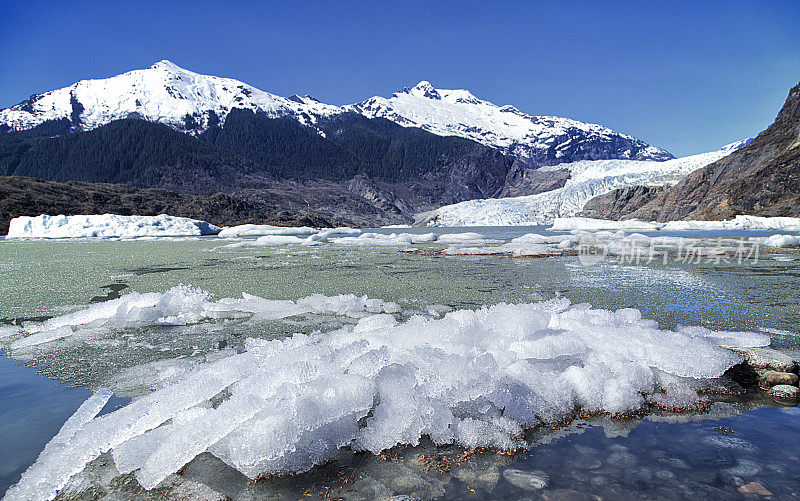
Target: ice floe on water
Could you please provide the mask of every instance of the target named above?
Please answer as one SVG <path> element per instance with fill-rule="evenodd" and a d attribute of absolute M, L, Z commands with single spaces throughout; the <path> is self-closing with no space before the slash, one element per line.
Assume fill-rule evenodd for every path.
<path fill-rule="evenodd" d="M 326 243 L 351 246 L 403 246 L 423 243 L 460 244 L 469 243 L 482 244 L 492 241 L 481 234 L 470 232 L 437 234 L 433 233 L 390 233 L 364 232 L 360 230 L 348 228 L 313 230 L 313 233 L 291 233 L 290 229 L 282 229 L 274 234 L 268 233 L 254 240 L 245 240 L 226 245 L 225 248 L 256 247 L 287 245 L 294 245 L 311 246 Z M 220 236 L 231 236 L 223 231 Z"/>
<path fill-rule="evenodd" d="M 792 235 L 777 234 L 766 238 L 763 243 L 766 246 L 770 247 L 783 248 L 787 248 L 800 247 L 800 236 Z"/>
<path fill-rule="evenodd" d="M 671 221 L 666 223 L 641 221 L 635 219 L 618 221 L 579 217 L 556 218 L 549 229 L 554 231 L 587 230 L 608 230 L 649 231 L 663 230 L 672 231 L 686 231 L 699 230 L 703 231 L 722 230 L 773 230 L 800 231 L 800 218 L 788 217 L 767 217 L 739 215 L 730 220 L 716 221 Z"/>
<path fill-rule="evenodd" d="M 283 227 L 268 225 L 245 224 L 237 226 L 223 228 L 218 236 L 223 238 L 238 237 L 267 236 L 284 236 L 307 237 L 313 235 L 318 235 L 325 238 L 336 236 L 351 236 L 360 234 L 361 230 L 354 228 L 345 227 L 317 229 L 309 227 Z"/>
<path fill-rule="evenodd" d="M 314 295 L 294 301 L 265 299 L 252 296 L 214 300 L 206 292 L 183 285 L 162 293 L 130 294 L 9 333 L 11 345 L 37 336 L 54 338 L 16 349 L 55 349 L 69 337 L 90 336 L 94 328 L 124 332 L 150 325 L 182 325 L 248 315 L 277 319 L 310 312 L 355 317 L 358 321 L 331 331 L 297 334 L 279 339 L 248 339 L 240 351 L 225 350 L 201 363 L 187 363 L 185 359 L 164 360 L 124 371 L 120 378 L 152 380 L 153 369 L 167 375 L 158 386 L 121 409 L 95 418 L 108 393 L 99 392 L 78 411 L 7 495 L 8 499 L 51 498 L 91 461 L 109 450 L 119 472 L 132 472 L 143 487 L 151 489 L 198 455 L 208 452 L 250 478 L 303 471 L 332 458 L 341 447 L 378 453 L 399 444 L 417 444 L 425 436 L 435 443 L 505 450 L 520 448 L 523 429 L 545 422 L 558 422 L 580 411 L 622 414 L 651 406 L 674 407 L 698 404 L 698 391 L 741 359 L 718 344 L 749 346 L 769 344 L 764 334 L 716 332 L 698 326 L 665 331 L 633 309 L 611 311 L 558 299 L 538 303 L 502 304 L 471 310 L 452 311 L 437 319 L 423 314 L 400 319 L 396 303 L 347 295 L 333 297 Z"/>
<path fill-rule="evenodd" d="M 376 313 L 397 313 L 401 308 L 395 303 L 355 296 L 351 294 L 331 297 L 317 294 L 296 300 L 270 300 L 244 293 L 241 298 L 226 298 L 214 301 L 209 293 L 189 286 L 178 285 L 162 293 L 144 293 L 132 292 L 116 299 L 92 305 L 84 309 L 49 319 L 41 323 L 26 322 L 21 329 L 9 327 L 5 336 L 0 335 L 0 339 L 7 342 L 12 337 L 17 339 L 7 344 L 12 356 L 17 356 L 32 348 L 42 344 L 71 337 L 80 339 L 95 336 L 102 332 L 153 326 L 184 326 L 212 320 L 247 318 L 253 320 L 274 320 L 306 314 L 337 315 L 355 318 Z"/>
<path fill-rule="evenodd" d="M 10 220 L 8 238 L 74 238 L 149 237 L 213 235 L 219 233 L 222 229 L 204 221 L 166 215 L 150 216 L 124 216 L 112 214 L 102 215 L 76 215 L 70 216 L 60 215 L 56 216 L 42 215 L 34 217 L 22 216 Z"/>

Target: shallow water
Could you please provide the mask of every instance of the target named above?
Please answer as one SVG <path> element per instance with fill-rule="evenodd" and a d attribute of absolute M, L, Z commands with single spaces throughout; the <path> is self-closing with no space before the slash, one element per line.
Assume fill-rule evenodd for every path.
<path fill-rule="evenodd" d="M 295 299 L 315 293 L 330 295 L 349 293 L 398 302 L 406 315 L 440 304 L 454 310 L 506 302 L 534 302 L 561 296 L 601 308 L 634 307 L 666 329 L 682 324 L 729 330 L 773 329 L 773 345 L 797 350 L 800 313 L 796 291 L 800 289 L 800 253 L 782 250 L 743 265 L 705 263 L 655 262 L 634 266 L 608 262 L 586 267 L 574 256 L 533 259 L 497 257 L 422 256 L 399 253 L 397 247 L 351 247 L 328 244 L 317 247 L 222 247 L 229 242 L 214 238 L 168 240 L 0 242 L 0 317 L 6 325 L 28 318 L 54 316 L 128 292 L 162 292 L 180 283 L 197 286 L 219 298 L 239 296 L 244 292 L 271 299 Z M 606 497 L 731 497 L 742 483 L 758 481 L 780 498 L 792 497 L 800 486 L 796 452 L 800 437 L 796 410 L 768 407 L 773 401 L 738 402 L 721 414 L 743 412 L 739 417 L 706 416 L 717 420 L 677 424 L 629 421 L 606 424 L 605 433 L 615 427 L 624 431 L 624 437 L 606 438 L 598 422 L 573 423 L 573 433 L 541 446 L 542 437 L 529 436 L 530 452 L 516 455 L 478 454 L 443 473 L 417 457 L 462 454 L 453 447 L 443 451 L 428 447 L 394 451 L 401 460 L 391 461 L 357 455 L 293 478 L 265 480 L 252 485 L 213 458 L 202 456 L 191 462 L 184 475 L 235 498 L 274 495 L 294 498 L 308 491 L 319 496 L 336 487 L 344 497 L 396 494 L 453 498 L 514 498 L 541 494 L 515 486 L 507 478 L 525 478 L 505 470 L 543 470 L 551 478 L 546 493 L 569 488 Z M 279 338 L 292 333 L 336 328 L 342 324 L 319 317 L 265 323 L 256 333 L 246 325 L 145 329 L 130 333 L 124 349 L 71 347 L 32 360 L 43 375 L 85 387 L 58 384 L 4 358 L 0 364 L 0 427 L 16 430 L 3 436 L 0 493 L 13 483 L 91 390 L 106 384 L 112 373 L 144 362 L 239 346 L 245 337 Z M 549 233 L 540 228 L 468 228 L 492 238 L 507 239 L 531 232 Z M 683 232 L 675 236 L 732 237 L 767 236 L 762 232 Z M 428 233 L 454 230 L 425 228 L 390 231 Z M 733 435 L 713 430 L 719 425 L 733 430 Z M 736 438 L 726 441 L 702 442 L 710 437 Z M 106 411 L 126 401 L 111 402 Z M 336 482 L 343 475 L 354 480 Z"/>

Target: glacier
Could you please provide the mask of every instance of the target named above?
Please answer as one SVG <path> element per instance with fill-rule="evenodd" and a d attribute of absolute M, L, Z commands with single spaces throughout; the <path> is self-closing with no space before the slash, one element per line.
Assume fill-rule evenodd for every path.
<path fill-rule="evenodd" d="M 399 444 L 417 445 L 424 435 L 436 443 L 514 451 L 523 446 L 522 430 L 544 423 L 558 423 L 580 411 L 621 415 L 652 406 L 669 408 L 697 406 L 701 398 L 698 392 L 742 359 L 719 345 L 762 346 L 770 342 L 766 334 L 719 332 L 696 326 L 666 331 L 634 309 L 604 310 L 560 298 L 536 303 L 504 304 L 452 311 L 437 319 L 421 313 L 398 321 L 394 304 L 368 298 L 315 296 L 295 301 L 275 301 L 247 296 L 213 301 L 206 292 L 188 286 L 161 293 L 125 297 L 49 320 L 40 327 L 76 329 L 101 325 L 120 330 L 159 322 L 161 318 L 179 318 L 181 322 L 195 321 L 212 311 L 222 317 L 247 312 L 268 315 L 290 315 L 300 310 L 359 316 L 358 322 L 326 333 L 297 334 L 274 340 L 248 339 L 242 352 L 226 352 L 211 361 L 187 365 L 183 359 L 161 361 L 173 365 L 173 378 L 121 408 L 96 418 L 108 397 L 106 389 L 91 397 L 6 495 L 6 499 L 51 499 L 93 460 L 109 450 L 119 472 L 132 473 L 143 487 L 150 490 L 199 454 L 210 453 L 253 480 L 263 475 L 302 472 L 333 457 L 340 448 L 378 453 Z M 38 327 L 36 322 L 27 323 L 21 336 Z M 39 349 L 57 349 L 60 341 L 54 340 Z"/>
<path fill-rule="evenodd" d="M 664 161 L 616 160 L 585 160 L 540 168 L 544 171 L 569 170 L 570 177 L 562 188 L 534 195 L 506 198 L 472 200 L 445 206 L 416 216 L 418 222 L 432 226 L 489 226 L 550 225 L 555 219 L 576 216 L 590 199 L 620 188 L 641 185 L 673 185 L 691 172 L 726 156 L 736 149 L 747 144 L 749 140 L 732 143 L 716 151 Z"/>
<path fill-rule="evenodd" d="M 16 217 L 10 221 L 7 238 L 64 238 L 157 237 L 214 235 L 220 232 L 221 228 L 206 222 L 187 218 L 171 216 L 163 214 L 156 216 L 126 216 L 110 214 L 96 215 L 76 215 L 68 216 L 62 215 L 52 216 L 43 214 L 35 217 L 25 216 Z"/>

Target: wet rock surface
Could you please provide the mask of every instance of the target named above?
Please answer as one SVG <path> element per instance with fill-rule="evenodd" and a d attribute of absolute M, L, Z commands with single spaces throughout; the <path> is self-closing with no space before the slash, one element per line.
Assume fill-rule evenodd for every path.
<path fill-rule="evenodd" d="M 800 390 L 797 386 L 781 385 L 776 385 L 769 390 L 769 394 L 774 397 L 780 399 L 792 400 L 796 400 L 800 399 Z"/>
<path fill-rule="evenodd" d="M 511 468 L 504 470 L 503 477 L 510 483 L 515 486 L 525 490 L 540 490 L 546 488 L 550 483 L 550 478 L 548 474 L 540 470 L 526 471 Z"/>
<path fill-rule="evenodd" d="M 777 385 L 781 385 L 798 386 L 798 375 L 793 373 L 784 372 L 780 372 L 772 370 L 766 370 L 768 371 L 759 372 L 759 382 L 760 386 L 770 388 Z"/>
<path fill-rule="evenodd" d="M 724 347 L 742 356 L 748 364 L 750 366 L 757 370 L 772 371 L 790 373 L 797 372 L 797 364 L 792 357 L 777 350 L 769 348 L 742 348 L 726 346 Z"/>

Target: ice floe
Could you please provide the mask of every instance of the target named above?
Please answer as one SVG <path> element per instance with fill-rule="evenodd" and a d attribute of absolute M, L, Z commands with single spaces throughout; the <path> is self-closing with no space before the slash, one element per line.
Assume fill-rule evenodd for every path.
<path fill-rule="evenodd" d="M 620 414 L 637 411 L 649 404 L 673 407 L 698 403 L 698 389 L 742 359 L 719 345 L 758 346 L 770 343 L 764 334 L 716 332 L 699 326 L 665 331 L 633 309 L 606 310 L 558 299 L 538 303 L 508 304 L 449 312 L 439 319 L 420 314 L 401 321 L 392 313 L 400 309 L 393 303 L 347 295 L 331 297 L 316 295 L 294 301 L 265 299 L 247 295 L 213 301 L 207 293 L 190 287 L 176 287 L 164 293 L 131 294 L 41 323 L 24 324 L 19 340 L 65 328 L 77 333 L 90 328 L 124 329 L 151 324 L 180 324 L 250 314 L 274 319 L 308 311 L 361 318 L 357 323 L 324 333 L 299 334 L 275 340 L 248 339 L 242 352 L 228 352 L 209 362 L 189 365 L 182 359 L 160 361 L 160 371 L 170 373 L 169 381 L 114 412 L 94 418 L 104 394 L 87 403 L 66 426 L 68 439 L 51 444 L 8 494 L 7 499 L 50 498 L 97 456 L 109 450 L 119 471 L 132 472 L 143 487 L 151 489 L 196 456 L 208 452 L 249 477 L 304 471 L 333 457 L 340 447 L 377 453 L 399 444 L 417 444 L 424 435 L 436 443 L 510 450 L 520 446 L 523 429 L 543 422 L 558 422 L 579 410 Z M 127 378 L 148 377 L 136 370 L 125 373 Z"/>
<path fill-rule="evenodd" d="M 800 247 L 800 236 L 793 235 L 775 234 L 777 235 L 772 235 L 764 240 L 763 244 L 768 247 L 787 248 Z"/>
<path fill-rule="evenodd" d="M 49 319 L 42 323 L 26 322 L 21 329 L 16 329 L 7 336 L 17 338 L 7 345 L 13 356 L 42 344 L 74 336 L 83 337 L 95 334 L 100 330 L 137 328 L 151 326 L 177 326 L 194 324 L 203 321 L 239 318 L 248 318 L 258 320 L 275 320 L 304 314 L 337 315 L 355 318 L 376 313 L 397 313 L 401 308 L 395 303 L 351 295 L 327 296 L 317 294 L 296 300 L 270 300 L 244 293 L 241 298 L 226 298 L 214 301 L 209 293 L 189 286 L 178 285 L 162 293 L 144 293 L 132 292 L 112 300 L 92 305 L 84 309 Z"/>
<path fill-rule="evenodd" d="M 125 216 L 110 214 L 101 215 L 76 215 L 70 216 L 60 215 L 56 216 L 42 215 L 34 217 L 24 216 L 13 218 L 9 225 L 8 238 L 76 238 L 117 237 L 147 237 L 215 235 L 222 229 L 207 222 L 162 214 L 157 216 Z"/>
<path fill-rule="evenodd" d="M 425 243 L 435 242 L 443 244 L 482 244 L 494 241 L 479 233 L 469 232 L 440 234 L 430 233 L 390 233 L 364 232 L 360 230 L 348 228 L 337 228 L 333 229 L 314 230 L 311 234 L 297 233 L 290 233 L 290 229 L 286 229 L 287 233 L 266 234 L 254 240 L 245 240 L 226 245 L 225 248 L 254 247 L 285 245 L 318 245 L 324 243 L 352 246 L 404 246 Z M 220 236 L 225 236 L 224 231 Z"/>
<path fill-rule="evenodd" d="M 555 231 L 568 231 L 577 229 L 586 230 L 608 230 L 651 231 L 663 230 L 672 231 L 682 231 L 745 230 L 771 230 L 800 231 L 800 218 L 788 217 L 766 217 L 743 215 L 737 215 L 732 220 L 714 221 L 672 221 L 664 223 L 640 221 L 635 219 L 618 221 L 579 217 L 556 218 L 549 229 Z"/>

